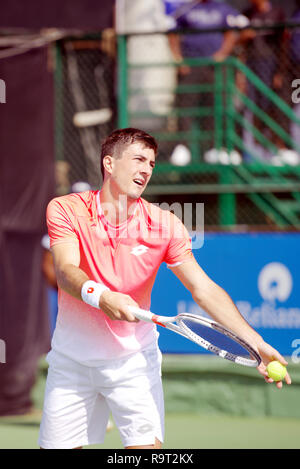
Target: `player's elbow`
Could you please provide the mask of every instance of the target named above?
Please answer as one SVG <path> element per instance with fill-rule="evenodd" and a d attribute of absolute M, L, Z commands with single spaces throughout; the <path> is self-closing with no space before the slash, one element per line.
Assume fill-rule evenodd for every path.
<path fill-rule="evenodd" d="M 205 302 L 206 296 L 206 291 L 203 289 L 198 288 L 191 292 L 192 293 L 192 297 L 195 302 L 200 306 L 202 306 Z"/>
<path fill-rule="evenodd" d="M 75 265 L 71 264 L 65 264 L 59 263 L 55 265 L 55 269 L 58 287 L 62 290 L 66 291 L 74 296 L 78 297 L 77 286 L 85 280 L 87 280 L 85 273 L 82 279 L 83 272 Z M 76 291 L 76 294 L 73 293 Z"/>
<path fill-rule="evenodd" d="M 58 279 L 63 278 L 68 275 L 69 271 L 72 270 L 77 267 L 75 264 L 68 262 L 55 262 L 55 269 L 56 275 Z"/>
<path fill-rule="evenodd" d="M 55 264 L 55 273 L 57 281 L 58 286 L 61 288 L 63 287 L 64 282 L 67 275 L 66 266 L 65 266 L 61 264 Z"/>

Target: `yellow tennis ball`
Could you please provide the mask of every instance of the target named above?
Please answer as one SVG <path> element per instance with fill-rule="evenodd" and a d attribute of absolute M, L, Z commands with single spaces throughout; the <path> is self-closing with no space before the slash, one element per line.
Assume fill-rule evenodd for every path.
<path fill-rule="evenodd" d="M 268 376 L 277 382 L 277 381 L 281 381 L 283 380 L 285 376 L 287 371 L 285 366 L 280 363 L 281 362 L 275 361 L 271 361 L 267 366 L 267 368 Z"/>

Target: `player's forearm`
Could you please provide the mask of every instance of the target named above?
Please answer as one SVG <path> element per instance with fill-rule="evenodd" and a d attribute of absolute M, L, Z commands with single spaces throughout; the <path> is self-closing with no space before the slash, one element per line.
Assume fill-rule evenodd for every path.
<path fill-rule="evenodd" d="M 89 278 L 86 273 L 76 266 L 71 264 L 67 264 L 62 267 L 56 267 L 57 282 L 59 287 L 74 297 L 81 300 L 81 292 L 82 286 Z"/>
<path fill-rule="evenodd" d="M 252 344 L 259 344 L 263 340 L 259 334 L 250 326 L 240 313 L 230 297 L 222 288 L 213 282 L 212 281 L 208 290 L 207 288 L 203 291 L 196 291 L 193 293 L 193 297 L 196 303 L 209 314 L 212 318 Z"/>

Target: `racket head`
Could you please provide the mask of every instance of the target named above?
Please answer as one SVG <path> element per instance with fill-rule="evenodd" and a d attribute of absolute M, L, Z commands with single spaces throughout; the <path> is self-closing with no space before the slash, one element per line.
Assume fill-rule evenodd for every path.
<path fill-rule="evenodd" d="M 257 352 L 244 340 L 228 329 L 212 320 L 196 315 L 186 313 L 182 313 L 177 316 L 176 321 L 178 325 L 184 332 L 187 337 L 191 340 L 207 350 L 217 355 L 222 358 L 226 359 L 241 365 L 252 367 L 257 367 L 261 362 L 261 358 Z"/>

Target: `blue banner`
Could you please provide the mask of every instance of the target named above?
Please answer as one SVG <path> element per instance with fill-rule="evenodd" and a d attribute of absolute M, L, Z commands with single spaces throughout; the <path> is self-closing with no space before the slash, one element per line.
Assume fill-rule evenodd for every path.
<path fill-rule="evenodd" d="M 300 235 L 296 233 L 282 234 L 227 234 L 206 234 L 202 248 L 194 250 L 194 255 L 199 264 L 209 276 L 229 294 L 241 313 L 250 324 L 262 337 L 282 354 L 288 356 L 300 354 Z M 164 264 L 158 273 L 152 295 L 152 303 L 151 308 L 156 314 L 173 316 L 180 312 L 185 312 L 202 314 L 204 313 L 193 300 L 189 292 Z M 160 334 L 159 344 L 163 353 L 206 353 L 202 349 L 191 342 L 177 335 L 158 326 Z"/>

